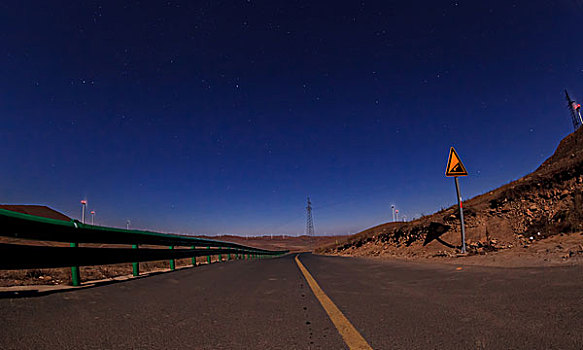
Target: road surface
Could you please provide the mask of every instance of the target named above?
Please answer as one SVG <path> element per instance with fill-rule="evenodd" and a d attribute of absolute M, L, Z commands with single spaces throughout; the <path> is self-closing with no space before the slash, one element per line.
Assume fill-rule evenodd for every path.
<path fill-rule="evenodd" d="M 348 349 L 347 343 L 313 291 L 291 254 L 280 258 L 254 261 L 236 261 L 193 268 L 98 287 L 27 298 L 0 298 L 0 349 Z M 299 260 L 340 313 L 358 333 L 372 349 L 583 349 L 583 272 L 581 267 L 523 268 L 510 269 L 446 265 L 436 265 L 300 254 Z"/>

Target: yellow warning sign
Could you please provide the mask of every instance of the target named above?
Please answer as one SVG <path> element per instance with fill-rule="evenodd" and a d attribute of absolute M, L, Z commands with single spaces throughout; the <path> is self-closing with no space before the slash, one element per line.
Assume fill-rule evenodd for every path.
<path fill-rule="evenodd" d="M 467 176 L 468 173 L 459 156 L 453 147 L 451 146 L 445 175 L 449 177 L 462 176 Z"/>

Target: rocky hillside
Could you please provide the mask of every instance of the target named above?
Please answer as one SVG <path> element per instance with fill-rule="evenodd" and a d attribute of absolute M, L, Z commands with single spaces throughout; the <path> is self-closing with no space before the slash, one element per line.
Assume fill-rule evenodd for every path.
<path fill-rule="evenodd" d="M 583 227 L 583 127 L 562 140 L 554 154 L 541 165 L 536 171 L 513 182 L 464 202 L 464 214 L 466 225 L 466 241 L 470 254 L 477 254 L 519 246 L 528 246 L 531 242 L 559 234 L 581 231 Z M 459 212 L 456 205 L 449 208 L 407 223 L 387 223 L 369 229 L 348 238 L 338 244 L 322 247 L 316 252 L 324 253 L 357 255 L 445 256 L 455 254 L 459 251 L 460 235 Z"/>

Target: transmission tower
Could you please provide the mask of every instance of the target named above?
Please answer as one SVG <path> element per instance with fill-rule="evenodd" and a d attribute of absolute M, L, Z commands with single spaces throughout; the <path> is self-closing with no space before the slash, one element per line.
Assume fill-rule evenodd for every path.
<path fill-rule="evenodd" d="M 309 237 L 313 237 L 314 235 L 314 228 L 312 212 L 312 208 L 310 199 L 308 196 L 307 201 L 307 205 L 306 209 L 307 213 L 307 218 L 306 233 Z"/>
<path fill-rule="evenodd" d="M 568 94 L 567 90 L 565 90 L 565 93 L 566 99 L 568 103 L 568 108 L 571 114 L 573 126 L 576 131 L 583 123 L 583 119 L 582 119 L 580 111 L 581 105 L 572 100 Z"/>

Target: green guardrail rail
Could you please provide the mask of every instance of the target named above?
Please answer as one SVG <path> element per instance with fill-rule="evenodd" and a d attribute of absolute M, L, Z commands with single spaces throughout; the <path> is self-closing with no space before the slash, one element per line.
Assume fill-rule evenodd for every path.
<path fill-rule="evenodd" d="M 134 276 L 139 276 L 139 262 L 158 260 L 170 260 L 170 269 L 175 270 L 175 259 L 192 258 L 192 265 L 196 267 L 196 256 L 206 256 L 210 265 L 212 256 L 218 256 L 220 262 L 223 255 L 237 259 L 245 257 L 273 257 L 280 256 L 289 252 L 260 249 L 229 242 L 179 235 L 137 230 L 128 230 L 83 224 L 77 220 L 65 221 L 47 218 L 0 209 L 0 236 L 30 240 L 70 243 L 70 247 L 57 247 L 11 244 L 0 244 L 0 269 L 20 269 L 66 267 L 71 266 L 72 285 L 79 286 L 81 280 L 79 266 L 121 263 L 132 262 Z M 132 248 L 106 248 L 80 247 L 81 243 L 131 245 Z M 166 249 L 139 247 L 144 245 L 166 247 Z"/>

